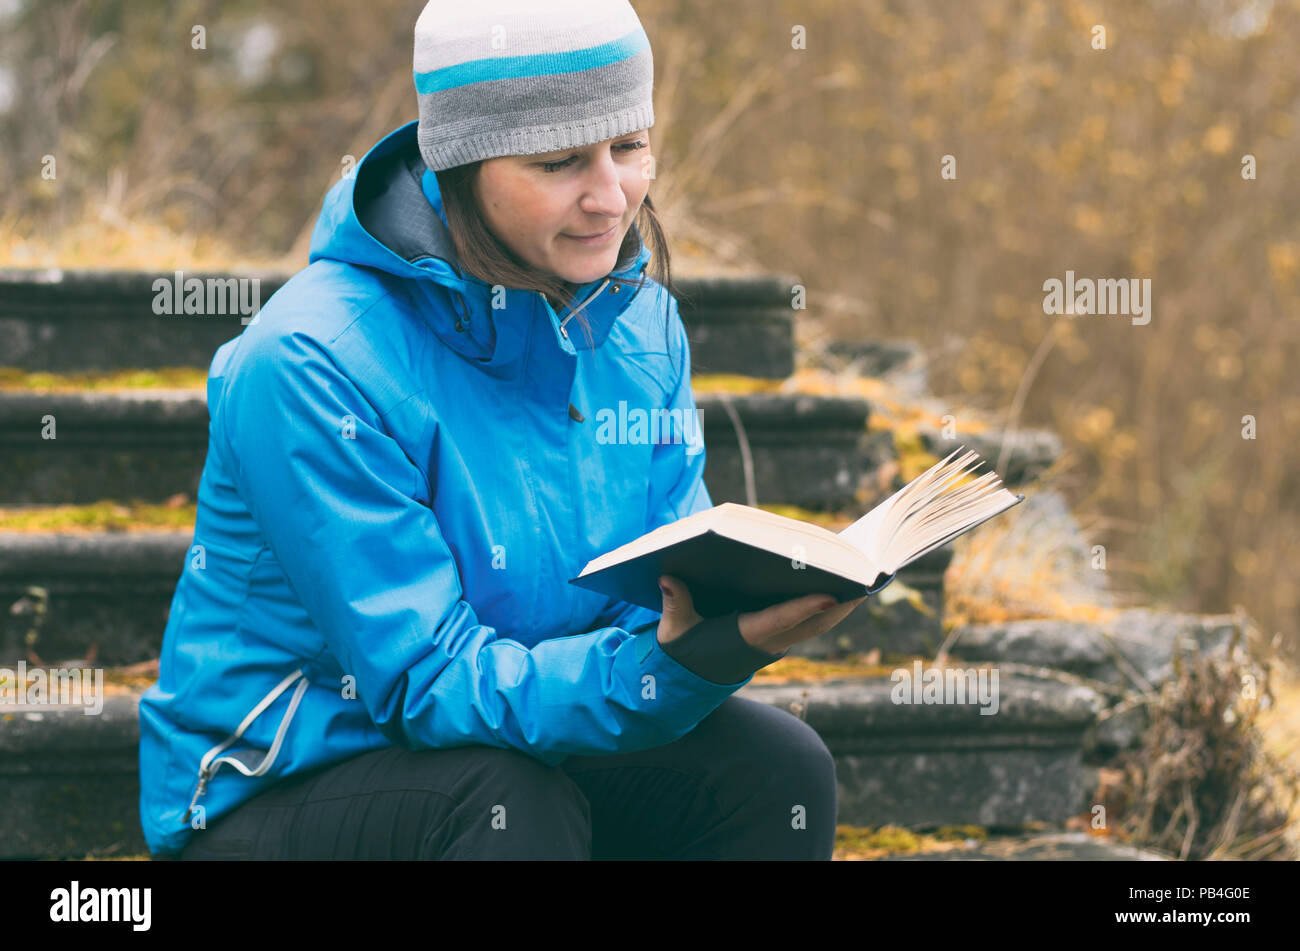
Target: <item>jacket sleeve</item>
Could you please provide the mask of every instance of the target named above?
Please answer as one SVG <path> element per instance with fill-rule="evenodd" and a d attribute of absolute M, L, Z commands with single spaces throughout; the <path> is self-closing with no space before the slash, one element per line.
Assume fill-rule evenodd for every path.
<path fill-rule="evenodd" d="M 457 567 L 433 511 L 415 497 L 423 475 L 386 430 L 383 417 L 317 341 L 301 333 L 257 337 L 228 376 L 213 428 L 243 498 L 290 583 L 343 670 L 355 676 L 356 693 L 377 728 L 393 743 L 415 749 L 481 744 L 518 749 L 552 765 L 569 756 L 633 751 L 669 743 L 685 734 L 740 686 L 712 684 L 663 653 L 654 631 L 636 636 L 613 624 L 571 636 L 546 639 L 529 648 L 480 623 L 464 596 Z"/>

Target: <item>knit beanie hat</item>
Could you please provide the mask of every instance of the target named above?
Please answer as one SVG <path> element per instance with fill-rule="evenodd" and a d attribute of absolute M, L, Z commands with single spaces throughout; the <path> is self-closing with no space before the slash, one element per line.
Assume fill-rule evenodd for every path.
<path fill-rule="evenodd" d="M 418 142 L 427 167 L 435 171 L 498 156 L 539 154 L 589 145 L 653 126 L 653 60 L 648 39 L 629 0 L 429 0 L 415 26 L 414 75 L 419 107 Z"/>

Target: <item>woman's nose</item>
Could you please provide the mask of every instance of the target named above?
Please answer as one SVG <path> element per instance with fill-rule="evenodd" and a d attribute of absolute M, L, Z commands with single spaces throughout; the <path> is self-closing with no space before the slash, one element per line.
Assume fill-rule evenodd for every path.
<path fill-rule="evenodd" d="M 580 206 L 585 213 L 610 218 L 621 218 L 627 207 L 627 199 L 623 189 L 619 166 L 611 158 L 607 156 L 591 165 Z"/>

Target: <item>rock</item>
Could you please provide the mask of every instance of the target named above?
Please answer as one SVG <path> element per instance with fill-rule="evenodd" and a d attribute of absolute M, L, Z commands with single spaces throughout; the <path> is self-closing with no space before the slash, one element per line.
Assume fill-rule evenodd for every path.
<path fill-rule="evenodd" d="M 885 380 L 899 389 L 900 393 L 906 396 L 920 395 L 929 390 L 928 361 L 919 344 L 912 340 L 896 339 L 892 340 L 834 341 L 827 345 L 827 354 L 844 366 L 835 368 L 855 372 L 863 376 Z"/>
<path fill-rule="evenodd" d="M 1102 712 L 1094 726 L 1084 735 L 1084 753 L 1105 756 L 1120 750 L 1130 749 L 1139 745 L 1143 734 L 1150 724 L 1150 718 L 1147 708 L 1141 704 L 1126 706 L 1116 706 Z"/>
<path fill-rule="evenodd" d="M 1068 671 L 1112 685 L 1138 688 L 1157 687 L 1173 677 L 1173 656 L 1177 653 L 1189 656 L 1197 649 L 1226 659 L 1228 644 L 1234 632 L 1239 630 L 1239 621 L 1234 615 L 1203 615 L 1161 612 L 1143 608 L 1120 611 L 1112 622 L 1102 623 L 1039 619 L 963 626 L 950 652 L 964 660 L 990 662 L 1007 661 L 1046 666 Z M 1131 673 L 1142 679 L 1135 684 Z"/>

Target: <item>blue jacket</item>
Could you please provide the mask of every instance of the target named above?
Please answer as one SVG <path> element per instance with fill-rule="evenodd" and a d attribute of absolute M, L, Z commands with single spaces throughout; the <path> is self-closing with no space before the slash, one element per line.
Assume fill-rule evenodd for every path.
<path fill-rule="evenodd" d="M 206 383 L 210 428 L 193 541 L 171 604 L 156 681 L 140 699 L 140 816 L 151 853 L 177 853 L 192 834 L 286 776 L 393 744 L 416 750 L 478 744 L 520 750 L 552 765 L 569 756 L 635 751 L 678 740 L 742 685 L 704 680 L 662 651 L 655 632 L 659 614 L 567 584 L 589 560 L 648 531 L 713 505 L 703 481 L 704 447 L 661 432 L 661 441 L 595 439 L 596 413 L 642 408 L 694 411 L 688 342 L 674 299 L 650 279 L 640 289 L 601 278 L 578 291 L 594 340 L 538 293 L 494 288 L 458 272 L 433 174 L 421 175 L 414 122 L 384 137 L 327 196 L 313 235 L 309 264 L 272 297 L 242 333 L 216 351 Z M 634 265 L 610 277 L 636 280 L 651 254 L 643 245 Z"/>

